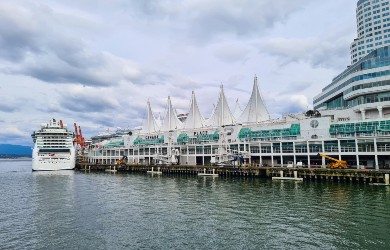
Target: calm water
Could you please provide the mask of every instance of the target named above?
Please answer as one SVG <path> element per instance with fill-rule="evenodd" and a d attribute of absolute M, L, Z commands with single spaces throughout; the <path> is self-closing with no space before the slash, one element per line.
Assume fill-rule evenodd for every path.
<path fill-rule="evenodd" d="M 390 249 L 390 188 L 347 184 L 272 182 L 268 180 L 175 176 L 157 176 L 138 174 L 87 173 L 70 171 L 60 172 L 31 172 L 31 161 L 0 161 L 0 249 Z"/>

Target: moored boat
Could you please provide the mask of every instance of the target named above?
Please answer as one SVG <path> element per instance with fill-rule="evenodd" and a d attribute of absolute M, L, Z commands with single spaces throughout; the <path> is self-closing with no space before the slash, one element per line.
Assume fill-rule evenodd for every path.
<path fill-rule="evenodd" d="M 32 155 L 32 170 L 37 171 L 44 170 L 48 171 L 59 170 L 70 170 L 75 168 L 76 160 L 76 151 L 73 142 L 74 133 L 67 129 L 67 125 L 62 123 L 62 120 L 58 121 L 56 119 L 52 118 L 49 123 L 42 123 L 40 130 L 33 132 L 32 137 L 35 144 Z"/>

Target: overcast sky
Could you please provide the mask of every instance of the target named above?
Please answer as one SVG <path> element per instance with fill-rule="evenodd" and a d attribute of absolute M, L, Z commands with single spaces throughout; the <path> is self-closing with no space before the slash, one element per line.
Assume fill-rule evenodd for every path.
<path fill-rule="evenodd" d="M 146 115 L 146 103 L 149 98 L 154 113 L 164 115 L 168 95 L 179 114 L 187 112 L 193 89 L 195 92 L 201 112 L 207 119 L 216 103 L 222 82 L 232 112 L 237 98 L 243 109 L 247 103 L 252 89 L 254 75 L 258 75 L 260 88 L 265 103 L 272 117 L 276 118 L 288 113 L 302 112 L 312 107 L 312 98 L 338 74 L 350 64 L 349 45 L 356 36 L 355 10 L 357 1 L 353 0 L 143 0 L 88 0 L 56 1 L 1 0 L 0 8 L 0 143 L 32 145 L 31 132 L 39 128 L 40 123 L 49 121 L 51 117 L 61 119 L 70 126 L 75 122 L 81 126 L 87 138 L 109 128 L 141 126 Z"/>

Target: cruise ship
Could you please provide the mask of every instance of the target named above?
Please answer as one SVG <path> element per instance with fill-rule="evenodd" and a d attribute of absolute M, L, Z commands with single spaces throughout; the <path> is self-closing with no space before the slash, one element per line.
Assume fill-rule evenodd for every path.
<path fill-rule="evenodd" d="M 32 137 L 35 144 L 32 155 L 32 170 L 35 171 L 44 170 L 48 171 L 53 170 L 69 170 L 75 168 L 76 158 L 76 150 L 73 142 L 74 134 L 67 129 L 67 125 L 62 123 L 62 120 L 57 120 L 53 118 L 50 122 L 41 124 L 40 130 L 33 132 Z"/>
<path fill-rule="evenodd" d="M 390 49 L 390 31 L 389 4 L 390 0 L 358 0 L 356 14 L 358 22 L 358 37 L 351 43 L 351 64 L 329 84 L 314 98 L 312 110 L 297 114 L 289 114 L 277 119 L 271 119 L 260 93 L 257 77 L 255 77 L 251 96 L 245 108 L 240 112 L 230 110 L 224 92 L 223 86 L 221 86 L 217 104 L 209 118 L 205 120 L 199 110 L 194 91 L 191 97 L 188 113 L 179 117 L 172 106 L 171 98 L 168 97 L 166 115 L 159 127 L 148 100 L 146 107 L 146 118 L 142 128 L 123 133 L 115 133 L 110 136 L 102 136 L 91 137 L 92 141 L 88 148 L 87 162 L 101 164 L 113 164 L 120 159 L 127 159 L 127 164 L 164 165 L 178 164 L 183 165 L 237 165 L 283 167 L 291 166 L 300 167 L 326 167 L 330 163 L 323 155 L 347 162 L 348 168 L 388 169 L 390 165 Z"/>

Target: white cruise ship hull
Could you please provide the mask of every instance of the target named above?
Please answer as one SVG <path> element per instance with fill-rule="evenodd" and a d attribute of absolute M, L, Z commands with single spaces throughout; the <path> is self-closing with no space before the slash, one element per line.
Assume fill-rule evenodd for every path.
<path fill-rule="evenodd" d="M 67 170 L 71 170 L 75 168 L 76 160 L 76 155 L 74 147 L 68 151 L 70 152 L 47 152 L 41 153 L 38 149 L 34 148 L 33 152 L 32 163 L 32 171 L 48 171 Z"/>

